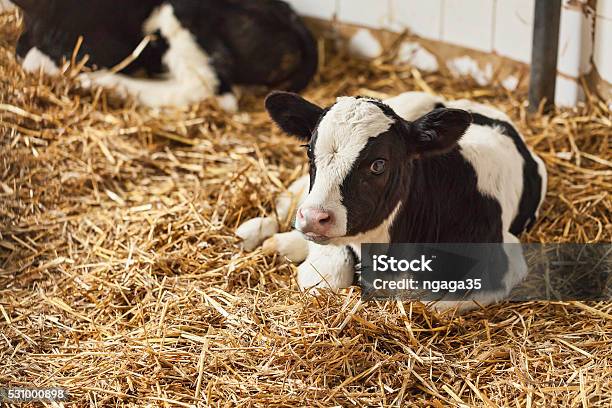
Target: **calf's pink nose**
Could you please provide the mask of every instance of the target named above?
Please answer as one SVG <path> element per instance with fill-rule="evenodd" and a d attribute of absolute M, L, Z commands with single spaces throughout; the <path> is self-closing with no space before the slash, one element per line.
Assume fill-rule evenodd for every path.
<path fill-rule="evenodd" d="M 298 229 L 304 233 L 311 232 L 320 235 L 326 235 L 333 224 L 333 218 L 332 213 L 319 208 L 310 208 L 300 208 L 297 213 Z"/>

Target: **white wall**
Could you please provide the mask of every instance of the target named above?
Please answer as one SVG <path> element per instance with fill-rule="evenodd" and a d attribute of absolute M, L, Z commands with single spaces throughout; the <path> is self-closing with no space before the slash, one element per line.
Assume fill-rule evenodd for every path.
<path fill-rule="evenodd" d="M 535 0 L 287 0 L 300 14 L 329 20 L 335 16 L 341 21 L 369 27 L 387 29 L 398 32 L 407 29 L 424 38 L 441 41 L 485 52 L 490 52 L 529 64 L 531 57 L 531 41 Z M 612 84 L 612 0 L 597 0 L 596 16 L 588 16 L 577 7 L 570 5 L 570 0 L 563 0 L 559 46 L 556 104 L 564 106 L 571 106 L 584 97 L 578 78 L 591 70 L 591 58 L 601 77 Z M 9 0 L 0 0 L 0 11 L 7 10 L 13 7 Z M 592 30 L 595 22 L 594 42 Z M 588 0 L 578 0 L 579 4 Z"/>
<path fill-rule="evenodd" d="M 9 10 L 15 7 L 9 0 L 0 0 L 0 12 Z"/>
<path fill-rule="evenodd" d="M 598 0 L 597 6 L 595 31 L 594 52 L 593 57 L 594 63 L 599 73 L 603 79 L 612 84 L 612 0 Z"/>
<path fill-rule="evenodd" d="M 528 64 L 531 59 L 531 42 L 535 0 L 287 0 L 303 15 L 327 19 L 336 15 L 340 21 L 371 27 L 400 31 L 407 28 L 419 36 L 429 39 L 437 40 L 485 52 L 491 52 Z M 590 71 L 590 59 L 592 55 L 598 70 L 604 79 L 612 83 L 612 0 L 597 0 L 595 45 L 592 40 L 593 17 L 585 15 L 578 6 L 570 4 L 570 0 L 563 0 L 558 61 L 557 95 L 556 104 L 572 106 L 583 97 L 578 77 Z M 584 3 L 588 0 L 577 0 Z"/>

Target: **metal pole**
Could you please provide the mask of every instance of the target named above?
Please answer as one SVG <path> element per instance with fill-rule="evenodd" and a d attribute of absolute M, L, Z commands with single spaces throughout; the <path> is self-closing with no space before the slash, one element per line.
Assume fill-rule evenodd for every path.
<path fill-rule="evenodd" d="M 535 6 L 533 36 L 529 94 L 529 109 L 532 113 L 537 110 L 542 100 L 545 100 L 544 110 L 547 111 L 554 105 L 556 75 L 557 73 L 557 60 L 561 6 L 562 0 L 535 0 Z"/>

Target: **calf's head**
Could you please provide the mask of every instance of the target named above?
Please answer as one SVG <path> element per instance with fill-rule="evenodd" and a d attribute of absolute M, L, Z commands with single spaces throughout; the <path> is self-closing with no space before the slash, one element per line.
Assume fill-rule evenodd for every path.
<path fill-rule="evenodd" d="M 360 97 L 341 97 L 330 107 L 322 108 L 305 100 L 297 94 L 282 92 L 273 92 L 267 97 L 265 105 L 272 119 L 281 129 L 305 142 L 310 160 L 310 190 L 305 200 L 298 209 L 296 217 L 296 228 L 312 241 L 339 245 L 372 240 L 377 231 L 386 227 L 400 207 L 402 199 L 408 192 L 414 160 L 424 156 L 441 154 L 453 148 L 473 120 L 468 112 L 456 109 L 435 109 L 413 122 L 409 122 L 401 118 L 388 106 L 378 100 Z"/>

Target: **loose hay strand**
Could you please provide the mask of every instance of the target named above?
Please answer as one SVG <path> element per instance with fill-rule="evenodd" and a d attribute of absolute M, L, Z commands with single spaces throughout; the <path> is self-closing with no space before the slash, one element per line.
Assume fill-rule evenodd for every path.
<path fill-rule="evenodd" d="M 361 303 L 355 288 L 313 297 L 299 292 L 294 281 L 295 266 L 259 250 L 247 254 L 239 252 L 233 230 L 242 219 L 273 213 L 273 198 L 295 178 L 306 162 L 299 144 L 276 130 L 263 112 L 261 91 L 253 90 L 242 97 L 243 114 L 228 115 L 206 102 L 187 109 L 149 110 L 119 99 L 109 91 L 80 89 L 72 78 L 24 74 L 12 54 L 20 20 L 15 13 L 0 14 L 0 287 L 0 386 L 64 387 L 71 393 L 74 406 L 219 406 L 224 405 L 275 406 L 601 406 L 612 406 L 611 360 L 612 306 L 609 302 L 504 303 L 460 316 L 436 315 L 417 303 L 377 302 Z M 374 63 L 351 60 L 321 39 L 322 70 L 305 95 L 322 104 L 330 103 L 336 95 L 364 93 L 381 96 L 422 88 L 449 98 L 472 98 L 507 110 L 530 144 L 546 161 L 550 178 L 541 218 L 524 240 L 535 242 L 609 242 L 612 234 L 610 193 L 610 110 L 591 95 L 587 104 L 546 115 L 527 115 L 524 89 L 509 94 L 499 86 L 483 88 L 472 82 L 395 65 L 385 56 Z"/>

